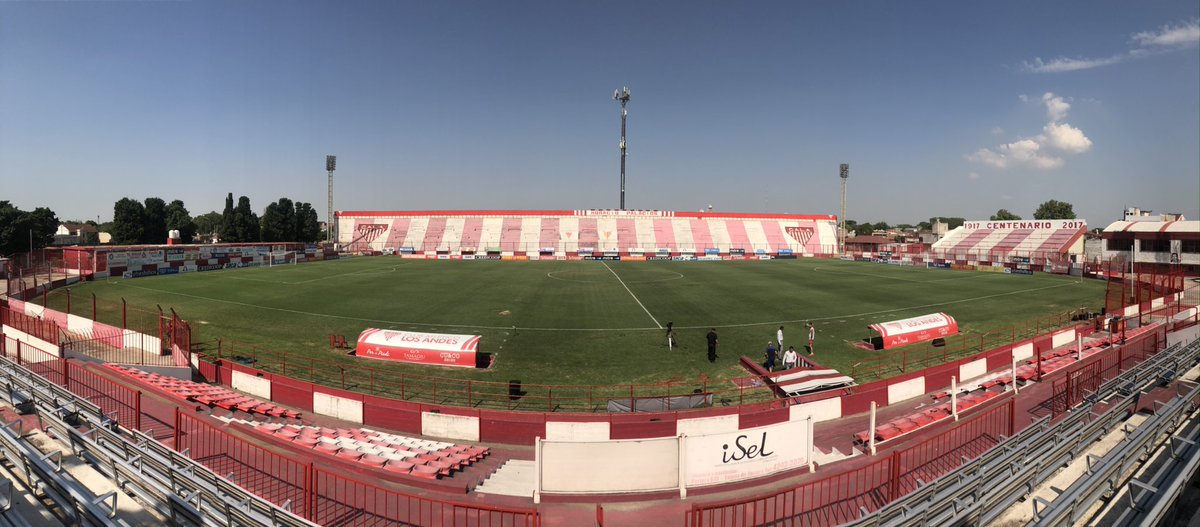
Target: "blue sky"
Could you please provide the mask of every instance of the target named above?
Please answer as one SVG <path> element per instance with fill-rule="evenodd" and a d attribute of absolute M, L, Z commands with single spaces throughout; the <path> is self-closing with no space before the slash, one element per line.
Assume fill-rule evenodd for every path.
<path fill-rule="evenodd" d="M 627 208 L 815 213 L 838 213 L 838 163 L 850 163 L 849 219 L 914 223 L 934 215 L 985 218 L 1002 207 L 1028 218 L 1038 203 L 1051 198 L 1068 201 L 1095 228 L 1116 220 L 1125 204 L 1200 217 L 1200 4 L 1190 1 L 1130 2 L 0 2 L 0 197 L 25 208 L 48 205 L 63 218 L 108 220 L 119 197 L 183 199 L 193 214 L 221 209 L 226 192 L 249 196 L 256 210 L 284 195 L 325 209 L 324 154 L 339 155 L 334 207 L 340 210 L 617 208 L 619 105 L 611 99 L 613 88 L 630 87 Z"/>

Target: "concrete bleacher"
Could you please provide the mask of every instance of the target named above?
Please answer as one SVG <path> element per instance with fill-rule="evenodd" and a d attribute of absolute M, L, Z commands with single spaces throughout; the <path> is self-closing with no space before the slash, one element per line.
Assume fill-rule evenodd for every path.
<path fill-rule="evenodd" d="M 946 236 L 934 243 L 931 248 L 934 253 L 949 258 L 996 261 L 1009 256 L 1037 256 L 1046 257 L 1081 252 L 1082 239 L 1087 227 L 1085 220 L 1042 220 L 1032 222 L 1010 221 L 970 221 L 948 232 Z"/>
<path fill-rule="evenodd" d="M 356 250 L 380 251 L 386 247 L 410 247 L 419 252 L 441 250 L 455 252 L 465 247 L 480 251 L 495 247 L 505 251 L 534 253 L 550 247 L 555 253 L 564 254 L 583 248 L 605 251 L 629 252 L 636 248 L 648 253 L 660 249 L 688 253 L 715 248 L 726 254 L 731 249 L 742 249 L 751 255 L 756 250 L 771 252 L 788 249 L 797 254 L 828 254 L 835 251 L 835 220 L 832 216 L 767 215 L 659 212 L 644 215 L 582 211 L 454 211 L 417 213 L 339 212 L 339 241 Z M 359 226 L 387 225 L 387 234 L 372 238 L 369 243 L 355 240 Z M 789 232 L 812 233 L 801 240 Z"/>

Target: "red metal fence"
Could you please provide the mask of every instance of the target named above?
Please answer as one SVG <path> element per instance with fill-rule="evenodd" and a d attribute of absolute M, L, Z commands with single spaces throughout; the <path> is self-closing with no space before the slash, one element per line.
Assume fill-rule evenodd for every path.
<path fill-rule="evenodd" d="M 227 432 L 203 418 L 176 411 L 176 439 L 180 451 L 187 450 L 190 457 L 238 485 L 278 505 L 290 507 L 293 512 L 320 525 L 349 527 L 386 525 L 536 527 L 539 523 L 538 513 L 532 509 L 511 509 L 430 499 L 401 492 L 356 479 L 343 476 L 332 470 L 263 448 Z"/>
<path fill-rule="evenodd" d="M 776 400 L 772 391 L 758 383 L 750 382 L 751 377 L 711 384 L 703 379 L 687 382 L 670 382 L 640 385 L 556 385 L 534 384 L 512 385 L 507 382 L 484 381 L 413 374 L 380 367 L 367 366 L 266 349 L 256 346 L 221 339 L 217 341 L 197 344 L 194 351 L 204 349 L 199 356 L 210 362 L 233 362 L 249 365 L 257 369 L 309 382 L 356 392 L 410 401 L 451 406 L 544 412 L 606 412 L 608 400 L 619 400 L 627 404 L 632 399 L 663 398 L 668 410 L 671 396 L 686 396 L 699 393 L 737 401 L 738 405 Z"/>
<path fill-rule="evenodd" d="M 854 470 L 807 482 L 793 488 L 767 496 L 710 504 L 696 504 L 685 514 L 685 527 L 745 527 L 763 525 L 832 526 L 858 519 L 862 510 L 872 511 L 917 489 L 920 481 L 929 482 L 961 466 L 965 459 L 974 459 L 999 443 L 1002 436 L 1011 436 L 1014 431 L 1015 395 L 1010 395 L 997 400 L 977 414 L 962 421 L 951 428 L 916 445 L 881 455 L 879 460 Z"/>

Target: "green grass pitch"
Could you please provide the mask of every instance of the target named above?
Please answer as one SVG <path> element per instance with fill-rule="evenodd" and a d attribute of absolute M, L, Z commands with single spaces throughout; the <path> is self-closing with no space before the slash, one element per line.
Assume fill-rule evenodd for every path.
<path fill-rule="evenodd" d="M 604 385 L 674 381 L 692 382 L 704 375 L 717 381 L 747 375 L 736 360 L 744 354 L 758 359 L 780 325 L 785 327 L 785 343 L 802 348 L 807 320 L 817 325 L 816 361 L 849 374 L 853 364 L 878 354 L 852 345 L 870 335 L 867 324 L 943 311 L 957 318 L 963 334 L 978 335 L 1043 315 L 1086 306 L 1097 311 L 1103 300 L 1104 283 L 1048 274 L 1029 276 L 916 268 L 820 259 L 724 262 L 473 261 L 427 261 L 387 257 L 359 258 L 334 261 L 131 279 L 109 279 L 72 286 L 77 298 L 96 297 L 138 306 L 173 308 L 194 327 L 193 342 L 232 339 L 270 349 L 412 373 L 504 382 L 517 378 L 528 384 Z M 351 343 L 368 327 L 483 335 L 480 350 L 496 354 L 495 366 L 486 370 L 394 364 L 336 353 L 328 347 L 328 334 L 345 335 Z M 705 333 L 716 326 L 722 345 L 715 365 L 706 360 Z M 668 352 L 663 328 L 669 321 L 674 322 L 681 348 Z M 60 294 L 50 304 L 63 304 Z"/>

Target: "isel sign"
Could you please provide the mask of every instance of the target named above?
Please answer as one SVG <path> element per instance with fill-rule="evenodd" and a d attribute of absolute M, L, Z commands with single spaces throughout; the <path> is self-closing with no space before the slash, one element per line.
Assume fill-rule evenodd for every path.
<path fill-rule="evenodd" d="M 689 435 L 685 437 L 686 486 L 691 487 L 721 484 L 755 478 L 786 470 L 802 467 L 808 463 L 811 440 L 808 434 L 808 421 L 792 421 L 778 424 L 726 433 L 703 435 Z"/>
<path fill-rule="evenodd" d="M 356 356 L 386 360 L 435 365 L 467 367 L 476 367 L 476 350 L 481 337 L 476 335 L 459 335 L 411 332 L 370 328 L 360 334 L 356 347 Z"/>

